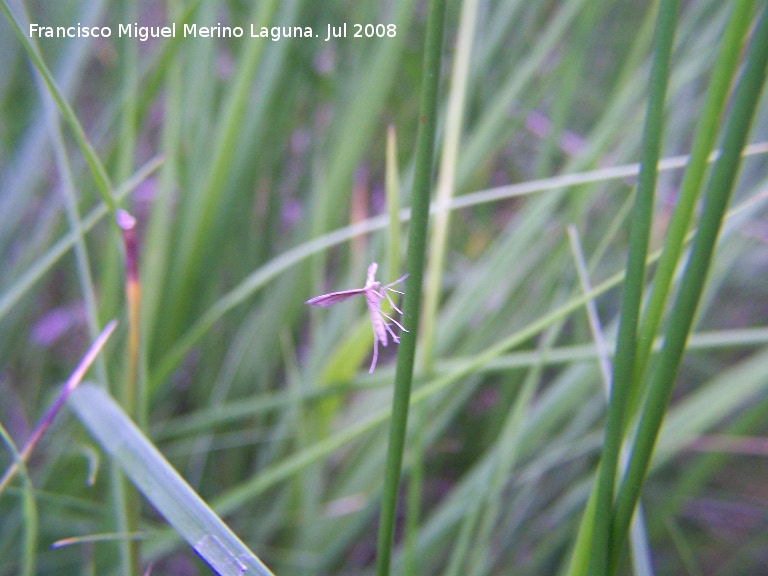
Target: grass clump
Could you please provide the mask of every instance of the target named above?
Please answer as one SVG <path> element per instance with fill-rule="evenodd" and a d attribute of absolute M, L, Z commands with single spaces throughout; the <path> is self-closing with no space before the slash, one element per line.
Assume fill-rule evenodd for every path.
<path fill-rule="evenodd" d="M 112 4 L 80 2 L 23 6 L 0 0 L 0 214 L 14 214 L 0 222 L 0 429 L 5 445 L 0 467 L 16 474 L 0 498 L 0 575 L 21 573 L 207 573 L 201 559 L 220 573 L 374 574 L 408 574 L 698 573 L 744 574 L 759 568 L 761 535 L 749 522 L 766 470 L 752 455 L 763 430 L 766 395 L 765 180 L 768 131 L 764 92 L 766 20 L 764 3 L 660 2 L 657 9 L 624 2 L 437 2 L 446 29 L 426 42 L 431 12 L 417 2 L 169 2 L 124 10 Z M 359 286 L 373 260 L 385 282 L 407 274 L 404 326 L 410 330 L 398 347 L 381 348 L 376 373 L 368 375 L 372 337 L 361 301 L 316 312 L 303 305 L 309 296 Z M 25 441 L 90 343 L 113 317 L 120 327 L 28 460 L 20 458 Z M 177 24 L 174 38 L 29 38 L 28 24 L 118 27 L 127 18 L 148 26 Z M 244 37 L 183 37 L 183 24 L 242 26 Z M 312 28 L 317 38 L 250 37 L 250 26 Z M 714 501 L 729 520 L 739 519 L 738 550 L 721 537 L 734 526 L 709 513 Z M 116 225 L 118 209 L 131 213 L 136 226 Z M 324 37 L 347 22 L 347 38 Z M 427 49 L 434 69 L 422 72 Z"/>

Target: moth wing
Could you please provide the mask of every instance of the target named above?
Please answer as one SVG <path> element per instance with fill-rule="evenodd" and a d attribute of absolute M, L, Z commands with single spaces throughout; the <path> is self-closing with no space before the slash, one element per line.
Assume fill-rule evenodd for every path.
<path fill-rule="evenodd" d="M 309 305 L 324 307 L 329 307 L 336 303 L 341 302 L 359 294 L 363 294 L 366 290 L 362 289 L 353 289 L 329 293 L 314 297 L 304 302 Z"/>

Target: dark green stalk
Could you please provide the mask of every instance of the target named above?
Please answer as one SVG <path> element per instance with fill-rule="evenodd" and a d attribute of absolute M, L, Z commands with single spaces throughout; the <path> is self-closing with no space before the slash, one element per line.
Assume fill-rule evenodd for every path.
<path fill-rule="evenodd" d="M 377 576 L 389 575 L 394 524 L 406 431 L 419 319 L 433 169 L 442 43 L 445 6 L 445 0 L 431 0 L 429 6 L 422 78 L 419 123 L 415 159 L 411 226 L 409 232 L 407 255 L 407 270 L 410 275 L 406 284 L 403 321 L 409 331 L 403 334 L 398 352 L 391 422 L 380 518 L 377 551 Z"/>
<path fill-rule="evenodd" d="M 753 36 L 753 40 L 748 52 L 745 70 L 734 95 L 732 109 L 726 126 L 721 156 L 714 168 L 707 190 L 700 224 L 682 281 L 680 291 L 671 312 L 664 345 L 649 384 L 649 391 L 633 446 L 631 458 L 626 476 L 619 490 L 609 552 L 609 569 L 614 570 L 625 540 L 628 527 L 635 509 L 670 396 L 690 330 L 705 283 L 723 217 L 735 184 L 741 156 L 754 115 L 759 104 L 768 64 L 768 8 L 764 8 Z"/>
<path fill-rule="evenodd" d="M 598 481 L 589 569 L 589 575 L 600 576 L 606 573 L 608 557 L 607 552 L 610 532 L 618 458 L 624 433 L 626 409 L 634 365 L 638 322 L 645 278 L 645 269 L 653 207 L 653 199 L 663 131 L 663 112 L 678 4 L 677 0 L 665 0 L 660 4 L 654 43 L 654 58 L 650 81 L 648 109 L 644 129 L 641 168 L 631 221 L 630 244 L 626 276 L 623 285 L 618 338 L 605 430 L 604 443 L 598 474 Z"/>

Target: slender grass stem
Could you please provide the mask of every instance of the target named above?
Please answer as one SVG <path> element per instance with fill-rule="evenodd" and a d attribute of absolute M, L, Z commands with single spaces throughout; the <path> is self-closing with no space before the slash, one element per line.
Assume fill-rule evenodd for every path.
<path fill-rule="evenodd" d="M 626 424 L 625 417 L 635 359 L 637 329 L 645 277 L 646 260 L 653 209 L 653 202 L 663 131 L 663 112 L 678 6 L 677 0 L 665 0 L 660 3 L 655 38 L 654 59 L 650 82 L 650 92 L 643 141 L 641 168 L 631 222 L 630 245 L 626 276 L 623 285 L 618 337 L 604 437 L 604 443 L 599 469 L 589 573 L 595 576 L 601 576 L 606 573 L 608 557 L 607 553 L 610 532 L 617 467 Z"/>
<path fill-rule="evenodd" d="M 438 99 L 445 5 L 445 0 L 431 0 L 429 5 L 419 113 L 419 127 L 416 146 L 412 214 L 407 251 L 407 268 L 409 276 L 406 282 L 403 320 L 409 332 L 403 334 L 398 353 L 385 473 L 378 538 L 376 568 L 378 576 L 387 576 L 390 571 L 392 544 L 404 445 L 406 432 L 418 329 L 427 235 L 438 107 Z"/>
<path fill-rule="evenodd" d="M 768 63 L 768 7 L 764 7 L 758 24 L 755 29 L 747 55 L 745 68 L 733 98 L 733 105 L 725 130 L 722 155 L 716 164 L 706 192 L 701 220 L 677 298 L 672 309 L 663 347 L 649 384 L 649 390 L 633 445 L 631 458 L 626 475 L 619 489 L 609 551 L 609 568 L 611 574 L 615 570 L 626 535 L 626 531 L 637 503 L 686 344 L 706 281 L 723 218 L 735 183 L 740 161 L 740 151 L 744 145 L 755 113 L 760 101 L 759 97 L 764 85 Z"/>
<path fill-rule="evenodd" d="M 0 8 L 5 13 L 6 17 L 35 67 L 40 74 L 71 132 L 88 164 L 95 182 L 97 190 L 108 209 L 114 217 L 117 206 L 115 200 L 111 181 L 104 166 L 95 150 L 91 144 L 74 111 L 62 93 L 51 73 L 41 56 L 39 50 L 35 44 L 24 32 L 21 24 L 5 0 L 0 0 Z"/>
<path fill-rule="evenodd" d="M 456 56 L 451 76 L 452 81 L 446 109 L 446 126 L 436 187 L 436 203 L 438 207 L 449 204 L 455 193 L 457 161 L 462 134 L 462 126 L 464 122 L 470 63 L 477 17 L 478 1 L 469 0 L 462 3 L 462 9 L 456 48 Z M 421 355 L 424 371 L 428 373 L 432 371 L 434 366 L 435 338 L 438 304 L 440 299 L 446 255 L 451 212 L 446 210 L 437 212 L 434 220 L 429 249 L 430 257 L 428 265 L 423 318 L 423 351 Z"/>
<path fill-rule="evenodd" d="M 643 318 L 638 341 L 638 351 L 632 381 L 632 394 L 637 395 L 646 368 L 651 345 L 658 330 L 675 270 L 679 262 L 683 244 L 708 166 L 707 158 L 714 146 L 717 129 L 726 101 L 732 78 L 737 68 L 744 37 L 749 30 L 754 1 L 741 1 L 733 4 L 732 13 L 721 43 L 721 49 L 714 68 L 706 101 L 700 116 L 689 161 L 682 180 L 675 210 L 671 219 L 662 255 L 659 261 L 647 310 Z M 631 400 L 630 407 L 635 403 Z"/>

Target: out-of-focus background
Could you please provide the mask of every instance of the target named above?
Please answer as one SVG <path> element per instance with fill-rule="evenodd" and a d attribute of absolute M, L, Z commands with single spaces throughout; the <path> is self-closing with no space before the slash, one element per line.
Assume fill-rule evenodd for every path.
<path fill-rule="evenodd" d="M 388 405 L 396 347 L 381 348 L 376 372 L 368 374 L 373 339 L 361 298 L 323 310 L 303 305 L 314 294 L 364 286 L 367 265 L 376 260 L 383 282 L 402 276 L 416 132 L 426 1 L 146 1 L 67 0 L 5 4 L 29 38 L 30 26 L 108 27 L 111 37 L 31 38 L 110 180 L 101 181 L 20 40 L 4 16 L 0 21 L 0 417 L 6 440 L 0 462 L 4 471 L 14 459 L 7 443 L 21 446 L 101 327 L 115 317 L 121 324 L 90 376 L 119 398 L 131 373 L 123 242 L 98 190 L 136 217 L 141 292 L 137 422 L 165 456 L 275 574 L 371 574 L 386 445 L 385 422 L 354 430 Z M 601 440 L 606 399 L 597 343 L 583 306 L 571 306 L 585 292 L 576 270 L 578 249 L 586 261 L 602 333 L 612 351 L 627 246 L 631 203 L 645 114 L 654 14 L 649 2 L 470 0 L 448 3 L 436 180 L 454 201 L 443 237 L 433 237 L 427 258 L 438 262 L 427 280 L 414 385 L 420 401 L 412 409 L 403 490 L 412 495 L 399 514 L 395 566 L 399 573 L 555 574 L 565 566 L 590 488 Z M 768 379 L 768 213 L 766 209 L 768 118 L 763 101 L 748 141 L 758 145 L 745 157 L 705 294 L 644 493 L 642 518 L 656 574 L 757 574 L 768 562 L 765 507 Z M 30 516 L 19 480 L 0 496 L 0 576 L 15 574 L 34 557 L 37 574 L 118 574 L 120 536 L 50 549 L 58 539 L 115 533 L 114 468 L 71 411 L 64 409 L 27 464 L 37 512 Z M 661 171 L 656 192 L 651 250 L 662 245 L 732 2 L 682 2 L 669 83 Z M 153 561 L 152 574 L 205 574 L 208 570 L 139 496 L 143 565 Z M 441 386 L 439 382 L 516 333 L 521 343 Z M 177 27 L 174 38 L 117 37 L 121 24 Z M 242 28 L 243 37 L 184 37 L 184 25 Z M 266 471 L 278 475 L 265 488 L 253 481 Z M 571 224 L 581 248 L 568 241 Z"/>

